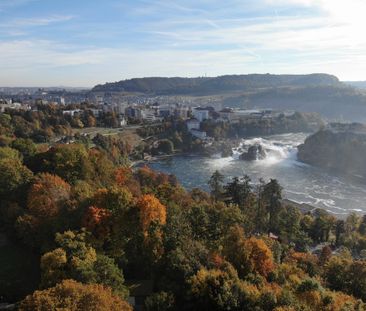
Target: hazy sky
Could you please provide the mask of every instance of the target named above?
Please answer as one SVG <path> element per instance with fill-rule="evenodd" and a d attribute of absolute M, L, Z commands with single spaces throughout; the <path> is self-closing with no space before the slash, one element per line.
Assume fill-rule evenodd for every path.
<path fill-rule="evenodd" d="M 134 77 L 155 76 L 191 76 L 257 73 L 305 73 L 322 72 L 334 74 L 343 80 L 366 80 L 366 17 L 366 0 L 360 0 L 144 0 L 0 0 L 0 86 L 91 86 L 100 83 Z"/>

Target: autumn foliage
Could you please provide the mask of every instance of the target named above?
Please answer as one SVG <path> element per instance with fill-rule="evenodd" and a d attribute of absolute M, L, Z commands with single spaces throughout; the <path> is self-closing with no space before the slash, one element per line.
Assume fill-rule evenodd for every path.
<path fill-rule="evenodd" d="M 96 206 L 92 206 L 87 209 L 87 210 L 82 220 L 82 226 L 86 228 L 89 231 L 94 233 L 98 236 L 104 236 L 108 234 L 108 219 L 110 219 L 111 213 L 110 211 L 102 208 L 94 207 Z"/>
<path fill-rule="evenodd" d="M 167 216 L 166 211 L 166 207 L 162 204 L 160 202 L 154 195 L 148 194 L 142 196 L 140 200 L 138 201 L 137 205 L 139 209 L 140 219 L 141 224 L 144 235 L 147 236 L 150 225 L 153 223 L 164 225 L 166 224 L 166 218 Z"/>
<path fill-rule="evenodd" d="M 249 260 L 250 264 L 253 268 L 253 270 L 266 277 L 270 271 L 271 272 L 274 268 L 273 256 L 271 251 L 262 239 L 258 239 L 253 236 L 246 241 L 245 246 L 248 250 L 249 254 Z"/>
<path fill-rule="evenodd" d="M 210 194 L 198 189 L 187 191 L 172 176 L 154 171 L 148 167 L 127 168 L 127 144 L 119 144 L 118 139 L 96 135 L 91 145 L 91 138 L 79 135 L 83 143 L 53 146 L 41 152 L 25 146 L 24 140 L 14 143 L 21 153 L 9 147 L 0 149 L 0 240 L 4 232 L 9 241 L 35 255 L 38 261 L 33 268 L 40 271 L 35 284 L 26 294 L 37 290 L 19 304 L 19 310 L 132 310 L 122 298 L 137 296 L 136 291 L 148 289 L 148 298 L 141 302 L 147 311 L 160 310 L 224 310 L 239 311 L 244 310 L 277 311 L 314 310 L 329 311 L 366 310 L 366 217 L 351 215 L 345 220 L 335 220 L 325 212 L 314 211 L 305 215 L 295 208 L 282 206 L 280 187 L 267 186 L 263 180 L 256 188 L 249 183 L 249 177 L 237 178 L 227 185 L 219 173 L 214 184 L 219 195 Z M 2 289 L 10 284 L 16 288 L 19 278 L 14 270 L 6 270 L 10 259 L 1 261 L 3 254 L 8 255 L 0 244 L 0 262 L 5 264 L 0 270 L 0 299 L 19 303 L 25 295 L 10 295 Z M 325 243 L 319 253 L 309 251 L 313 246 L 320 250 L 319 240 Z M 8 271 L 11 278 L 2 277 Z"/>
<path fill-rule="evenodd" d="M 28 203 L 27 205 L 30 212 L 32 214 L 42 218 L 47 218 L 56 216 L 59 213 L 62 203 L 69 199 L 71 186 L 61 178 L 57 176 L 46 173 L 43 173 L 36 177 L 36 178 L 28 193 Z"/>
<path fill-rule="evenodd" d="M 117 185 L 122 186 L 126 184 L 127 180 L 131 178 L 132 174 L 132 170 L 129 168 L 125 167 L 121 167 L 117 169 L 116 168 L 115 175 L 115 180 L 117 184 Z"/>
<path fill-rule="evenodd" d="M 25 298 L 20 305 L 19 311 L 50 310 L 86 311 L 132 311 L 131 307 L 128 303 L 117 296 L 113 295 L 111 289 L 95 284 L 84 285 L 73 280 L 65 280 L 54 287 L 41 291 L 37 291 Z"/>

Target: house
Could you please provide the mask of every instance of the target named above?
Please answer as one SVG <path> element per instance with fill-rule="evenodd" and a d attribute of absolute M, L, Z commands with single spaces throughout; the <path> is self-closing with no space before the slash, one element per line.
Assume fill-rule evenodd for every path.
<path fill-rule="evenodd" d="M 72 110 L 65 110 L 63 111 L 63 115 L 68 115 L 72 117 L 73 117 L 81 112 L 81 110 L 79 109 L 76 109 Z"/>
<path fill-rule="evenodd" d="M 234 119 L 241 119 L 256 118 L 260 118 L 263 116 L 263 112 L 259 110 L 234 110 Z"/>
<path fill-rule="evenodd" d="M 120 126 L 122 127 L 127 125 L 127 121 L 125 117 L 123 116 L 125 115 L 119 115 L 118 119 L 119 123 Z"/>
<path fill-rule="evenodd" d="M 6 109 L 23 110 L 30 110 L 31 108 L 29 105 L 21 103 L 16 102 L 12 102 L 11 100 L 8 101 L 4 100 L 0 100 L 0 112 L 5 112 Z"/>
<path fill-rule="evenodd" d="M 113 108 L 116 113 L 118 114 L 122 114 L 126 111 L 125 110 L 128 106 L 129 105 L 125 102 L 119 102 L 121 103 L 117 103 L 113 104 Z"/>
<path fill-rule="evenodd" d="M 178 119 L 182 119 L 184 120 L 188 118 L 188 113 L 189 111 L 187 107 L 181 106 L 177 106 L 174 111 L 174 117 Z"/>
<path fill-rule="evenodd" d="M 200 129 L 200 122 L 196 119 L 191 119 L 186 121 L 186 125 L 189 132 L 191 132 L 192 129 L 198 129 L 196 130 Z"/>
<path fill-rule="evenodd" d="M 193 117 L 196 119 L 200 122 L 201 122 L 210 118 L 209 113 L 210 115 L 210 110 L 206 108 L 196 107 L 198 108 L 194 108 L 192 112 L 193 113 Z"/>
<path fill-rule="evenodd" d="M 220 111 L 219 110 L 219 115 L 221 119 L 225 120 L 230 121 L 234 118 L 234 110 L 231 108 L 225 108 Z"/>
<path fill-rule="evenodd" d="M 204 131 L 199 130 L 195 129 L 192 129 L 190 132 L 192 135 L 202 140 L 205 140 L 207 137 L 207 133 Z"/>
<path fill-rule="evenodd" d="M 130 106 L 125 109 L 125 115 L 129 118 L 139 120 L 143 119 L 142 118 L 142 112 L 140 108 Z"/>
<path fill-rule="evenodd" d="M 155 110 L 153 109 L 145 109 L 141 111 L 142 119 L 150 123 L 152 123 L 156 121 L 156 119 Z"/>
<path fill-rule="evenodd" d="M 172 113 L 171 107 L 167 106 L 163 106 L 165 107 L 159 107 L 159 116 L 165 118 L 170 117 Z"/>

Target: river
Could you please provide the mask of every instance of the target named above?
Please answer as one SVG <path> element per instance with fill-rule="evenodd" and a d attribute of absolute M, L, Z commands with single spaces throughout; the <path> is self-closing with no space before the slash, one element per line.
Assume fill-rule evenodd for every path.
<path fill-rule="evenodd" d="M 233 157 L 222 158 L 218 156 L 209 158 L 197 156 L 177 156 L 149 163 L 150 167 L 156 170 L 175 175 L 183 186 L 188 189 L 197 187 L 208 190 L 207 181 L 215 170 L 219 170 L 228 180 L 235 176 L 249 175 L 255 184 L 261 177 L 267 181 L 271 178 L 277 179 L 283 188 L 283 193 L 285 198 L 301 203 L 305 203 L 325 209 L 330 212 L 341 216 L 353 211 L 366 214 L 366 186 L 360 182 L 347 180 L 346 178 L 332 175 L 324 170 L 297 161 L 297 146 L 305 141 L 307 134 L 303 133 L 296 133 L 254 138 L 243 140 L 242 144 L 261 144 L 266 150 L 267 155 L 264 160 L 246 161 L 239 160 L 239 151 L 235 150 Z"/>

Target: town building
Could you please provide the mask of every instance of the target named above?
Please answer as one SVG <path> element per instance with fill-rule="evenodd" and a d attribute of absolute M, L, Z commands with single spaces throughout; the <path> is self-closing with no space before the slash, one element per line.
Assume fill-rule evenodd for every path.
<path fill-rule="evenodd" d="M 93 109 L 93 108 L 89 110 L 93 113 L 94 117 L 98 118 L 101 114 L 103 111 L 104 110 L 98 109 Z"/>
<path fill-rule="evenodd" d="M 194 119 L 190 119 L 186 121 L 186 125 L 189 132 L 194 129 L 199 130 L 200 128 L 200 122 L 196 119 L 192 118 Z"/>
<path fill-rule="evenodd" d="M 0 100 L 0 112 L 3 113 L 4 113 L 6 109 L 23 110 L 31 110 L 31 109 L 30 105 L 16 102 L 12 102 L 12 100 Z"/>
<path fill-rule="evenodd" d="M 141 109 L 137 107 L 130 106 L 125 109 L 125 116 L 131 119 L 140 120 L 142 120 L 142 113 Z"/>
<path fill-rule="evenodd" d="M 120 114 L 122 115 L 119 115 L 118 120 L 120 126 L 123 127 L 127 125 L 127 121 L 124 115 Z"/>
<path fill-rule="evenodd" d="M 202 140 L 205 140 L 207 137 L 207 133 L 204 131 L 199 130 L 195 129 L 192 129 L 190 132 L 192 135 Z"/>
<path fill-rule="evenodd" d="M 227 121 L 231 121 L 234 117 L 234 110 L 231 108 L 225 108 L 220 111 L 219 110 L 219 114 L 220 118 Z"/>
<path fill-rule="evenodd" d="M 118 114 L 123 114 L 125 113 L 125 109 L 128 107 L 128 103 L 126 102 L 118 102 L 120 103 L 116 103 L 112 104 L 113 110 L 115 112 Z"/>
<path fill-rule="evenodd" d="M 209 113 L 210 115 L 210 110 L 206 108 L 196 107 L 198 108 L 194 108 L 192 112 L 193 113 L 193 117 L 195 118 L 200 122 L 201 122 L 210 118 Z"/>
<path fill-rule="evenodd" d="M 181 119 L 186 120 L 188 117 L 189 111 L 188 107 L 182 106 L 177 106 L 174 111 L 174 117 L 178 119 Z"/>
<path fill-rule="evenodd" d="M 156 121 L 156 113 L 154 109 L 145 109 L 141 111 L 142 119 L 150 123 L 152 123 Z"/>
<path fill-rule="evenodd" d="M 63 111 L 63 115 L 68 115 L 72 117 L 73 117 L 79 114 L 82 111 L 79 109 L 76 109 L 72 110 L 65 110 Z"/>
<path fill-rule="evenodd" d="M 161 107 L 160 105 L 159 109 L 159 113 L 158 115 L 163 118 L 167 118 L 171 116 L 173 111 L 171 107 L 169 106 L 165 106 Z"/>

